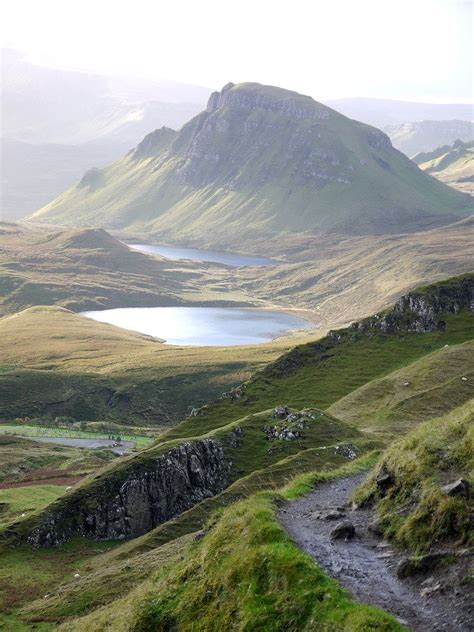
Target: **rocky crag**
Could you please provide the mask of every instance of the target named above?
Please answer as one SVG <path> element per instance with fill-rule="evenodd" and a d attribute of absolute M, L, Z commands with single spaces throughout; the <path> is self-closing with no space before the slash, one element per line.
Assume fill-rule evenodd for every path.
<path fill-rule="evenodd" d="M 41 514 L 39 521 L 26 538 L 34 547 L 44 547 L 58 545 L 68 541 L 74 536 L 83 536 L 98 540 L 132 538 L 147 532 L 156 526 L 180 514 L 202 500 L 219 492 L 229 483 L 230 464 L 219 441 L 212 439 L 206 439 L 198 441 L 182 443 L 159 456 L 145 460 L 132 459 L 125 470 L 118 470 L 115 476 L 100 475 L 84 494 L 80 488 L 51 506 Z"/>

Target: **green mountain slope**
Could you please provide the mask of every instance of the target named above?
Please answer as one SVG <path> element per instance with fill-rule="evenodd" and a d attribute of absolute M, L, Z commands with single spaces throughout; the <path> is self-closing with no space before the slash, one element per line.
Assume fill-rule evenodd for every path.
<path fill-rule="evenodd" d="M 417 154 L 413 160 L 426 172 L 432 175 L 441 181 L 459 190 L 469 194 L 474 195 L 474 141 L 470 140 L 465 142 L 458 140 L 451 146 L 447 145 L 439 148 L 431 152 Z"/>
<path fill-rule="evenodd" d="M 420 421 L 441 415 L 474 396 L 474 339 L 454 346 L 448 345 L 386 376 L 372 381 L 339 400 L 327 410 L 337 417 L 361 427 L 368 424 L 373 431 L 379 428 L 383 431 L 404 432 Z"/>
<path fill-rule="evenodd" d="M 235 85 L 229 84 L 220 92 L 211 95 L 207 109 L 189 122 L 174 137 L 168 132 L 154 132 L 158 139 L 145 139 L 146 153 L 139 148 L 101 172 L 100 186 L 80 183 L 36 213 L 35 219 L 71 225 L 95 225 L 151 233 L 167 239 L 238 248 L 247 243 L 284 234 L 330 232 L 366 234 L 412 231 L 442 224 L 473 211 L 469 199 L 431 179 L 392 146 L 388 137 L 377 129 L 351 120 L 308 97 L 282 89 L 250 83 Z"/>

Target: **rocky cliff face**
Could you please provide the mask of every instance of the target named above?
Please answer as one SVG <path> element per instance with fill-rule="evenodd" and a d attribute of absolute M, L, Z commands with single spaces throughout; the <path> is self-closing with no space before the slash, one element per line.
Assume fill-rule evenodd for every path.
<path fill-rule="evenodd" d="M 34 547 L 54 546 L 66 542 L 75 536 L 83 536 L 99 540 L 132 538 L 145 533 L 165 521 L 173 518 L 202 500 L 223 490 L 229 482 L 230 467 L 220 443 L 212 438 L 184 443 L 155 458 L 131 460 L 126 471 L 118 471 L 115 476 L 108 473 L 95 481 L 87 488 L 80 488 L 53 504 L 41 515 L 39 523 L 32 529 L 27 538 Z"/>
<path fill-rule="evenodd" d="M 397 301 L 393 309 L 386 313 L 379 314 L 352 325 L 352 329 L 360 331 L 368 331 L 372 329 L 378 329 L 390 333 L 400 331 L 405 331 L 422 333 L 444 328 L 444 322 L 440 315 L 444 313 L 456 314 L 462 309 L 468 309 L 474 312 L 474 274 L 469 274 L 446 283 L 435 284 L 423 291 L 416 291 L 403 296 Z"/>

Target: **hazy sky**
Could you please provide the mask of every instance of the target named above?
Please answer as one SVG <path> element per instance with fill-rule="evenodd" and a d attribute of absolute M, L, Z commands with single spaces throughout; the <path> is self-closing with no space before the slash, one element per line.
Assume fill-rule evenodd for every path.
<path fill-rule="evenodd" d="M 320 99 L 348 96 L 368 96 L 443 102 L 472 101 L 473 2 L 468 0 L 130 0 L 0 0 L 0 44 L 27 52 L 28 58 L 41 64 L 108 73 L 181 81 L 216 89 L 228 82 L 257 81 L 294 89 Z"/>

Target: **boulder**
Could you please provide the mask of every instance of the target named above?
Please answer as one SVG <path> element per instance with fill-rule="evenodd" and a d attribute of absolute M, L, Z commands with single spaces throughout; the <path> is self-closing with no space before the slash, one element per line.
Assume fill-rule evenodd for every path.
<path fill-rule="evenodd" d="M 399 579 L 403 579 L 415 575 L 428 572 L 440 566 L 448 563 L 452 560 L 453 556 L 450 552 L 438 552 L 436 553 L 431 553 L 417 557 L 408 557 L 401 559 L 397 566 L 396 572 Z"/>
<path fill-rule="evenodd" d="M 370 523 L 368 525 L 368 530 L 375 535 L 379 537 L 383 536 L 383 530 L 382 525 L 380 520 L 376 519 L 375 519 Z"/>
<path fill-rule="evenodd" d="M 382 495 L 385 495 L 387 491 L 394 483 L 394 478 L 392 474 L 386 470 L 382 469 L 379 473 L 376 479 L 376 484 L 378 488 Z"/>
<path fill-rule="evenodd" d="M 355 528 L 353 524 L 349 521 L 344 521 L 337 524 L 335 528 L 331 532 L 331 539 L 337 540 L 340 539 L 348 540 L 353 538 L 355 535 Z"/>
<path fill-rule="evenodd" d="M 461 496 L 466 498 L 470 498 L 470 486 L 468 481 L 464 479 L 459 479 L 451 483 L 446 485 L 442 487 L 443 491 L 449 496 Z"/>

